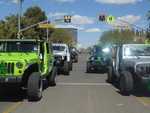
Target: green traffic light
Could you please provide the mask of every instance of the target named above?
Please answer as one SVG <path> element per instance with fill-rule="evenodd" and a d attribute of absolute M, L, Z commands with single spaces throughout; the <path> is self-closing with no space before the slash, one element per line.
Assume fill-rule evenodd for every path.
<path fill-rule="evenodd" d="M 109 15 L 108 17 L 107 15 L 106 22 L 110 24 L 111 24 L 115 22 L 115 17 L 111 15 Z"/>

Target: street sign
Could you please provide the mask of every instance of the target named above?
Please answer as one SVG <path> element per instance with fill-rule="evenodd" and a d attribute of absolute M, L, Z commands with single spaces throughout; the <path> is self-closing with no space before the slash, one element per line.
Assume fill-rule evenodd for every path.
<path fill-rule="evenodd" d="M 44 29 L 50 29 L 55 28 L 55 26 L 51 24 L 49 24 L 41 23 L 40 25 L 39 23 L 39 28 Z"/>
<path fill-rule="evenodd" d="M 115 17 L 111 15 L 109 15 L 108 17 L 107 15 L 106 22 L 110 24 L 115 22 Z"/>

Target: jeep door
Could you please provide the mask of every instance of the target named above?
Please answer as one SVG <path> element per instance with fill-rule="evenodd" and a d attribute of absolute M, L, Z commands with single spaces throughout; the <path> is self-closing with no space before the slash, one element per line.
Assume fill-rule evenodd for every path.
<path fill-rule="evenodd" d="M 121 50 L 120 52 L 121 48 L 119 47 L 117 47 L 116 49 L 116 53 L 115 56 L 116 54 L 115 58 L 116 56 L 114 63 L 114 68 L 116 76 L 119 76 L 119 72 L 120 60 L 120 54 Z"/>
<path fill-rule="evenodd" d="M 49 71 L 49 73 L 52 69 L 54 64 L 54 58 L 51 45 L 47 43 L 46 43 L 47 57 L 48 64 L 49 66 L 48 65 Z"/>
<path fill-rule="evenodd" d="M 49 47 L 47 50 L 47 44 L 45 42 L 41 42 L 40 45 L 40 53 L 41 65 L 41 69 L 42 75 L 46 75 L 49 71 L 50 60 L 49 57 L 50 57 L 49 54 Z"/>

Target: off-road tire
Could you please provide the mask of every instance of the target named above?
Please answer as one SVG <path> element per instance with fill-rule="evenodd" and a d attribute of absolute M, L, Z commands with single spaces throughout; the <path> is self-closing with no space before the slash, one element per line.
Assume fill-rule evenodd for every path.
<path fill-rule="evenodd" d="M 69 68 L 70 66 L 70 71 L 72 71 L 73 67 L 73 63 L 74 62 L 70 61 L 70 65 Z"/>
<path fill-rule="evenodd" d="M 28 79 L 27 89 L 27 93 L 29 100 L 35 100 L 36 101 L 41 99 L 42 97 L 43 83 L 41 78 L 41 74 L 37 72 L 35 72 L 31 74 Z"/>
<path fill-rule="evenodd" d="M 88 65 L 90 65 L 87 61 L 86 71 L 87 73 L 91 73 L 90 66 Z"/>
<path fill-rule="evenodd" d="M 57 72 L 57 68 L 58 67 L 54 66 L 47 79 L 49 87 L 50 86 L 56 86 L 56 80 Z"/>
<path fill-rule="evenodd" d="M 108 68 L 107 79 L 108 84 L 109 83 L 113 83 L 114 79 L 113 75 L 114 77 L 113 73 L 113 69 L 112 66 L 109 66 Z"/>
<path fill-rule="evenodd" d="M 75 63 L 78 63 L 78 56 L 75 56 Z"/>
<path fill-rule="evenodd" d="M 130 95 L 133 90 L 133 86 L 134 88 L 133 84 L 134 86 L 132 74 L 131 73 L 127 71 L 123 71 L 121 74 L 120 79 L 120 83 L 119 81 L 120 85 L 120 90 L 121 94 L 126 95 Z"/>
<path fill-rule="evenodd" d="M 64 67 L 63 70 L 64 68 L 63 72 L 64 70 L 64 75 L 69 75 L 70 73 L 70 68 L 69 70 L 70 66 L 69 68 L 69 62 L 65 61 L 64 63 Z"/>

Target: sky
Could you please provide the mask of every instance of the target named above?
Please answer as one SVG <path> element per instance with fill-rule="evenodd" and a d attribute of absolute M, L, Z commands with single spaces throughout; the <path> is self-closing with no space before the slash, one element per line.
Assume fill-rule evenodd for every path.
<path fill-rule="evenodd" d="M 150 8 L 150 0 L 24 0 L 23 5 L 23 13 L 28 7 L 33 6 L 38 6 L 42 8 L 42 10 L 46 12 L 46 14 L 51 21 L 58 27 L 69 27 L 78 28 L 78 41 L 83 47 L 87 47 L 97 43 L 102 33 L 113 28 L 112 25 L 117 25 L 121 23 L 117 21 L 119 19 L 120 19 L 124 20 L 132 24 L 135 24 L 143 28 L 147 26 L 146 14 Z M 13 14 L 17 14 L 18 9 L 17 0 L 0 0 L 0 19 L 4 19 L 5 17 L 10 15 Z M 104 22 L 100 22 L 98 19 L 99 15 L 102 15 L 100 14 L 110 15 L 114 16 L 116 18 L 116 21 L 110 24 L 108 24 Z M 65 15 L 71 15 L 72 17 L 72 23 L 69 24 L 59 23 L 54 20 L 59 19 L 63 19 L 64 14 Z M 123 25 L 124 23 L 120 24 Z"/>

